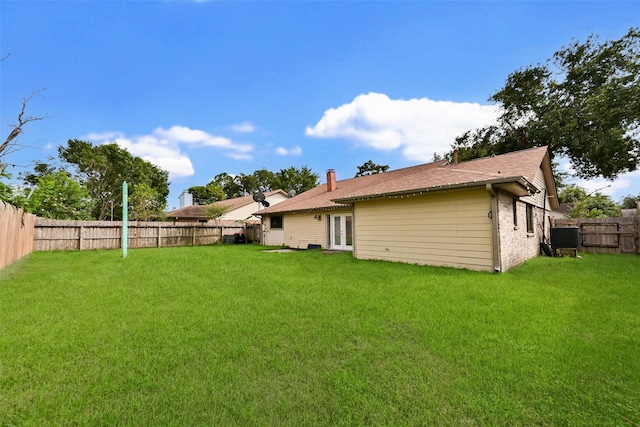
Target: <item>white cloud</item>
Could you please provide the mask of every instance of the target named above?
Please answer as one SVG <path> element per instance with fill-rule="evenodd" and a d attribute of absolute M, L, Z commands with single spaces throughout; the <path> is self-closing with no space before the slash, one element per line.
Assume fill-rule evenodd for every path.
<path fill-rule="evenodd" d="M 298 146 L 296 146 L 290 149 L 287 149 L 283 147 L 279 147 L 275 150 L 278 155 L 285 156 L 290 155 L 297 156 L 302 154 L 302 149 Z"/>
<path fill-rule="evenodd" d="M 627 195 L 636 195 L 640 193 L 640 170 L 627 173 L 621 175 L 613 181 L 602 178 L 596 178 L 587 180 L 575 177 L 575 170 L 567 157 L 563 156 L 559 156 L 556 160 L 561 171 L 566 172 L 573 176 L 566 180 L 567 184 L 574 184 L 585 189 L 589 193 L 593 193 L 598 192 L 602 194 L 610 196 L 614 201 L 618 201 Z"/>
<path fill-rule="evenodd" d="M 235 124 L 231 126 L 231 130 L 238 133 L 251 133 L 255 131 L 256 129 L 255 125 L 250 122 L 246 121 L 241 123 Z"/>
<path fill-rule="evenodd" d="M 173 126 L 168 129 L 160 128 L 155 129 L 151 134 L 131 137 L 127 137 L 121 133 L 113 132 L 98 134 L 90 134 L 84 138 L 100 144 L 107 143 L 115 143 L 126 149 L 132 154 L 152 163 L 168 171 L 171 178 L 192 176 L 195 172 L 191 160 L 188 154 L 184 152 L 184 148 L 195 147 L 208 147 L 226 150 L 226 156 L 238 160 L 251 160 L 252 146 L 247 144 L 238 144 L 225 137 L 211 135 L 206 132 L 182 126 Z"/>
<path fill-rule="evenodd" d="M 427 98 L 404 100 L 392 100 L 386 94 L 371 93 L 358 95 L 351 103 L 327 110 L 315 126 L 306 128 L 306 135 L 323 138 L 344 138 L 380 150 L 390 150 L 401 149 L 406 158 L 417 161 L 430 161 L 434 152 L 441 154 L 450 150 L 455 138 L 466 131 L 494 123 L 498 114 L 498 107 L 471 103 L 461 103 L 446 101 L 435 101 Z"/>
<path fill-rule="evenodd" d="M 640 170 L 621 175 L 614 181 L 599 178 L 588 180 L 579 179 L 575 181 L 575 184 L 587 190 L 588 193 L 598 192 L 610 196 L 616 201 L 629 194 L 634 195 L 639 194 L 640 188 Z"/>

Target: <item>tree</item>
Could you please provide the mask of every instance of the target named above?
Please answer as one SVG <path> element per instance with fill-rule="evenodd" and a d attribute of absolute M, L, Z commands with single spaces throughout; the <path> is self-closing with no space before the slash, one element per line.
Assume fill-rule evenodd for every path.
<path fill-rule="evenodd" d="M 144 182 L 132 185 L 132 190 L 128 200 L 129 204 L 129 217 L 134 220 L 149 221 L 164 218 L 164 206 L 158 203 L 159 198 L 156 190 L 152 188 L 149 184 Z"/>
<path fill-rule="evenodd" d="M 220 200 L 225 200 L 225 193 L 220 184 L 214 181 L 209 182 L 206 186 L 195 186 L 188 188 L 188 192 L 193 195 L 193 200 L 194 204 L 199 205 L 208 205 Z"/>
<path fill-rule="evenodd" d="M 204 212 L 208 219 L 216 219 L 222 216 L 227 211 L 227 207 L 213 204 L 211 205 L 206 207 L 205 211 Z"/>
<path fill-rule="evenodd" d="M 44 177 L 52 174 L 59 170 L 54 165 L 47 163 L 36 161 L 34 165 L 34 169 L 33 173 L 28 172 L 21 174 L 22 178 L 26 185 L 36 185 L 40 179 Z"/>
<path fill-rule="evenodd" d="M 559 203 L 574 203 L 589 197 L 585 189 L 574 184 L 570 184 L 558 190 L 558 199 Z"/>
<path fill-rule="evenodd" d="M 12 202 L 14 190 L 10 185 L 6 184 L 0 180 L 0 200 L 10 203 Z M 4 178 L 11 179 L 12 175 L 2 168 L 2 165 L 0 165 L 0 179 Z"/>
<path fill-rule="evenodd" d="M 253 193 L 257 191 L 263 191 L 261 192 L 271 191 L 275 189 L 274 185 L 275 175 L 274 173 L 263 168 L 258 170 L 254 171 L 252 175 L 255 178 L 252 182 L 255 187 L 247 190 L 247 193 Z"/>
<path fill-rule="evenodd" d="M 17 122 L 11 124 L 9 133 L 5 140 L 0 143 L 0 176 L 2 175 L 6 167 L 3 160 L 4 157 L 22 147 L 17 144 L 17 138 L 24 132 L 25 128 L 29 123 L 46 119 L 48 116 L 34 116 L 27 114 L 27 105 L 42 91 L 40 90 L 32 92 L 30 96 L 23 98 L 20 110 L 17 116 Z M 12 54 L 8 54 L 1 58 L 0 57 L 0 62 L 5 60 Z"/>
<path fill-rule="evenodd" d="M 640 28 L 631 30 L 620 39 L 601 43 L 597 37 L 592 35 L 584 43 L 574 42 L 557 52 L 546 63 L 528 67 L 510 74 L 504 87 L 493 95 L 490 100 L 501 104 L 501 114 L 496 125 L 467 132 L 455 140 L 461 160 L 546 145 L 550 147 L 551 155 L 566 155 L 572 163 L 577 176 L 584 178 L 602 177 L 612 179 L 625 172 L 635 170 L 640 162 Z"/>
<path fill-rule="evenodd" d="M 380 165 L 373 163 L 370 159 L 362 165 L 357 167 L 358 171 L 355 176 L 356 178 L 358 177 L 370 175 L 380 173 L 384 173 L 389 169 L 389 165 Z"/>
<path fill-rule="evenodd" d="M 570 184 L 562 187 L 558 192 L 558 197 L 559 203 L 565 203 L 569 204 L 568 215 L 573 218 L 587 218 L 610 217 L 620 217 L 620 206 L 613 201 L 610 196 L 604 195 L 598 192 L 593 193 L 589 193 L 583 188 L 574 184 Z"/>
<path fill-rule="evenodd" d="M 120 147 L 116 144 L 106 144 L 95 146 L 91 143 L 79 140 L 69 140 L 66 147 L 59 147 L 59 155 L 61 159 L 74 166 L 80 183 L 86 187 L 92 200 L 95 204 L 91 217 L 102 220 L 109 216 L 113 219 L 118 219 L 122 217 L 122 184 L 125 180 L 134 190 L 136 185 L 146 184 L 155 191 L 153 206 L 159 211 L 164 211 L 169 190 L 168 172 L 138 157 L 131 155 L 127 150 Z"/>
<path fill-rule="evenodd" d="M 273 189 L 281 189 L 286 192 L 293 190 L 298 194 L 302 193 L 319 185 L 319 176 L 306 166 L 302 166 L 301 169 L 292 166 L 286 169 L 281 169 L 279 172 L 275 173 L 273 184 Z"/>
<path fill-rule="evenodd" d="M 620 217 L 621 215 L 620 206 L 613 201 L 609 196 L 597 192 L 573 203 L 573 207 L 569 212 L 569 216 L 573 218 L 593 218 L 616 217 Z"/>
<path fill-rule="evenodd" d="M 231 175 L 224 173 L 218 174 L 212 182 L 219 185 L 224 191 L 226 198 L 233 198 L 240 197 L 260 191 L 264 192 L 279 189 L 287 191 L 294 190 L 298 193 L 306 191 L 318 185 L 319 181 L 319 175 L 315 174 L 312 170 L 305 166 L 300 169 L 292 166 L 286 169 L 282 169 L 278 172 L 274 173 L 265 169 L 259 169 L 248 175 L 243 174 Z"/>
<path fill-rule="evenodd" d="M 620 203 L 621 208 L 624 209 L 636 209 L 637 207 L 637 203 L 640 202 L 640 193 L 636 196 L 628 195 L 623 198 Z"/>
<path fill-rule="evenodd" d="M 20 147 L 17 143 L 18 136 L 24 133 L 25 126 L 31 122 L 43 120 L 47 118 L 46 116 L 33 116 L 27 115 L 26 109 L 28 104 L 34 97 L 38 95 L 40 91 L 35 91 L 30 96 L 23 98 L 20 111 L 17 117 L 17 122 L 11 125 L 11 129 L 8 136 L 5 139 L 0 145 L 0 172 L 4 167 L 3 158 L 7 155 L 19 149 Z"/>
<path fill-rule="evenodd" d="M 71 177 L 69 173 L 59 170 L 47 170 L 47 172 L 36 175 L 31 173 L 29 182 L 25 181 L 26 186 L 21 191 L 14 194 L 12 201 L 14 205 L 21 207 L 26 211 L 43 218 L 67 220 L 86 220 L 91 218 L 92 203 L 87 190 Z"/>
<path fill-rule="evenodd" d="M 242 195 L 242 187 L 240 183 L 236 181 L 237 176 L 234 176 L 227 173 L 220 173 L 214 177 L 213 182 L 217 184 L 222 188 L 227 199 L 234 198 L 238 197 Z"/>

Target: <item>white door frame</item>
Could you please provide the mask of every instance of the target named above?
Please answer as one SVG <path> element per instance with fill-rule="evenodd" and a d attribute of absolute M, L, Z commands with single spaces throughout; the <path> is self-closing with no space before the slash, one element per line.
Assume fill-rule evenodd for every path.
<path fill-rule="evenodd" d="M 353 251 L 353 214 L 339 214 L 337 215 L 331 215 L 329 225 L 329 236 L 330 248 L 336 250 L 342 250 Z"/>

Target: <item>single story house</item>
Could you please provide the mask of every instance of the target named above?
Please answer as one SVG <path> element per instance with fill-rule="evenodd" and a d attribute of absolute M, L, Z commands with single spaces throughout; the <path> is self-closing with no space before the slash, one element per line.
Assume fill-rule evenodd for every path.
<path fill-rule="evenodd" d="M 384 260 L 426 265 L 446 266 L 485 271 L 503 272 L 540 253 L 540 243 L 550 235 L 547 216 L 558 207 L 556 189 L 547 147 L 539 147 L 506 154 L 459 162 L 440 161 L 362 177 L 338 180 L 334 170 L 327 171 L 327 183 L 256 213 L 262 217 L 262 243 L 266 245 L 282 245 L 294 248 L 304 248 L 315 245 L 328 249 L 352 251 L 355 258 Z"/>
<path fill-rule="evenodd" d="M 225 211 L 223 215 L 216 219 L 219 221 L 232 221 L 255 222 L 259 223 L 260 219 L 253 214 L 260 214 L 265 209 L 264 204 L 256 202 L 251 194 L 246 196 L 218 201 L 210 205 L 193 205 L 187 202 L 187 206 L 171 211 L 166 214 L 168 220 L 176 222 L 189 222 L 202 223 L 213 222 L 215 221 L 207 216 L 207 209 L 212 206 L 224 207 Z M 270 205 L 275 205 L 290 198 L 283 190 L 275 190 L 273 191 L 264 192 L 265 200 Z"/>

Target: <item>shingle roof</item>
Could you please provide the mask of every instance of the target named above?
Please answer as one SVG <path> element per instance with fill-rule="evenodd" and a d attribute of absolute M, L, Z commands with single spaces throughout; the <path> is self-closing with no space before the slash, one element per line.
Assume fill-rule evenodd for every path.
<path fill-rule="evenodd" d="M 246 196 L 218 201 L 209 205 L 194 205 L 172 211 L 167 213 L 167 216 L 171 217 L 188 218 L 207 218 L 206 209 L 213 205 L 218 206 L 225 207 L 227 212 L 240 208 L 247 205 L 256 203 L 253 199 L 253 195 L 248 195 Z M 279 193 L 286 194 L 283 190 L 275 190 L 274 191 L 264 192 L 265 198 Z"/>
<path fill-rule="evenodd" d="M 192 218 L 207 218 L 205 211 L 208 206 L 204 205 L 192 205 L 172 211 L 171 211 L 166 214 L 169 217 Z"/>
<path fill-rule="evenodd" d="M 523 192 L 529 189 L 536 191 L 532 184 L 535 176 L 543 161 L 549 161 L 547 147 L 539 147 L 501 155 L 476 159 L 456 164 L 441 161 L 390 171 L 383 173 L 337 181 L 337 189 L 328 192 L 326 183 L 272 207 L 260 213 L 277 213 L 299 211 L 322 210 L 347 206 L 350 202 L 358 199 L 420 191 L 433 191 L 466 186 L 481 185 L 488 183 L 517 183 Z"/>

